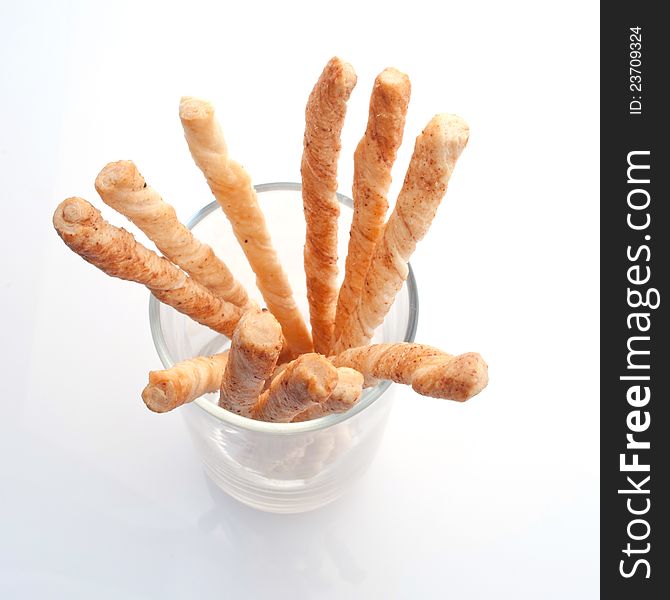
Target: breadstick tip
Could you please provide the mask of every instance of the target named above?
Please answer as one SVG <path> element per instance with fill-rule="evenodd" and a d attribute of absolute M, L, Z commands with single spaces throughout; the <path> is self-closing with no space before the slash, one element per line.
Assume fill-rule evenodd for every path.
<path fill-rule="evenodd" d="M 450 153 L 455 153 L 456 159 L 467 143 L 469 138 L 469 127 L 464 119 L 454 114 L 443 113 L 434 116 L 423 131 L 422 136 L 431 138 L 436 137 L 439 143 L 444 145 Z"/>
<path fill-rule="evenodd" d="M 111 189 L 118 188 L 137 190 L 146 187 L 145 181 L 134 163 L 128 159 L 109 163 L 102 169 L 96 178 L 95 183 L 96 191 L 101 194 Z"/>
<path fill-rule="evenodd" d="M 145 387 L 142 393 L 142 398 L 146 406 L 153 412 L 160 413 L 168 412 L 172 408 L 168 392 L 154 385 L 150 384 Z"/>
<path fill-rule="evenodd" d="M 356 84 L 357 80 L 356 74 L 351 64 L 344 61 L 337 56 L 330 59 L 324 70 L 324 74 L 328 78 L 332 77 L 333 81 L 345 88 L 347 96 L 349 94 Z M 332 75 L 328 76 L 328 72 L 332 72 Z"/>
<path fill-rule="evenodd" d="M 239 338 L 238 342 L 241 347 L 253 347 L 254 351 L 276 357 L 282 345 L 282 331 L 281 326 L 273 314 L 268 311 L 254 310 L 250 310 L 244 314 L 237 326 L 236 330 L 236 334 Z"/>
<path fill-rule="evenodd" d="M 479 353 L 470 352 L 455 357 L 441 366 L 434 368 L 427 368 L 418 372 L 411 382 L 414 390 L 423 395 L 463 402 L 474 396 L 484 389 L 488 382 L 488 366 Z"/>
<path fill-rule="evenodd" d="M 142 390 L 142 399 L 149 410 L 159 413 L 168 412 L 174 408 L 174 390 L 172 384 L 168 381 L 153 381 L 154 370 L 149 375 L 149 385 Z"/>
<path fill-rule="evenodd" d="M 410 82 L 408 75 L 393 67 L 387 67 L 376 77 L 375 85 L 378 85 L 401 86 L 409 88 Z"/>
<path fill-rule="evenodd" d="M 92 205 L 82 198 L 76 197 L 71 197 L 60 203 L 54 212 L 53 219 L 54 226 L 58 232 L 68 232 L 74 230 L 77 225 L 80 225 L 94 219 L 98 212 Z"/>
<path fill-rule="evenodd" d="M 179 108 L 179 114 L 182 121 L 187 121 L 202 120 L 213 117 L 214 112 L 214 108 L 212 104 L 205 100 L 189 96 L 185 96 L 181 98 Z"/>
<path fill-rule="evenodd" d="M 375 111 L 374 119 L 370 117 L 368 127 L 379 119 L 396 119 L 392 122 L 396 125 L 388 133 L 393 133 L 398 140 L 397 142 L 391 141 L 387 142 L 395 152 L 402 139 L 405 116 L 411 93 L 411 85 L 409 77 L 404 73 L 393 67 L 387 67 L 375 78 L 373 92 L 371 98 L 370 111 Z M 387 127 L 382 127 L 383 131 Z"/>
<path fill-rule="evenodd" d="M 314 353 L 309 353 L 299 357 L 294 373 L 294 378 L 300 381 L 305 385 L 307 392 L 312 399 L 317 402 L 321 402 L 329 398 L 338 383 L 338 375 L 337 370 L 331 362 L 321 355 Z"/>

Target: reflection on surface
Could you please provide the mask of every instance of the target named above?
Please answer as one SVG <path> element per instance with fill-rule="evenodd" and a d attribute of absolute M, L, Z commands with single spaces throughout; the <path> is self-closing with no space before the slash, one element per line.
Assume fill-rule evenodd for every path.
<path fill-rule="evenodd" d="M 221 531 L 230 549 L 221 552 L 226 556 L 226 569 L 241 573 L 250 570 L 271 582 L 275 577 L 281 580 L 296 578 L 297 592 L 315 592 L 328 583 L 341 579 L 354 584 L 365 580 L 366 573 L 352 553 L 346 540 L 338 531 L 339 525 L 354 501 L 357 485 L 348 494 L 329 505 L 307 513 L 284 515 L 261 512 L 239 503 L 221 490 L 203 473 L 214 506 L 198 518 L 198 527 L 203 533 Z"/>

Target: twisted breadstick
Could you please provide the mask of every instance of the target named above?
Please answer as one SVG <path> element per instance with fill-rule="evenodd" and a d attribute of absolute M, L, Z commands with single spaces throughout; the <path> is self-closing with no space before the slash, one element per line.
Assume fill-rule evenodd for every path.
<path fill-rule="evenodd" d="M 274 380 L 289 366 L 290 362 L 283 362 L 285 363 L 278 364 L 274 370 L 271 374 L 270 377 L 266 379 L 264 386 L 263 391 L 266 391 L 271 385 Z M 280 359 L 281 361 L 281 356 Z"/>
<path fill-rule="evenodd" d="M 410 94 L 410 81 L 406 75 L 393 68 L 387 68 L 376 78 L 371 96 L 367 128 L 354 154 L 354 175 L 352 192 L 354 209 L 345 268 L 345 275 L 338 297 L 333 340 L 339 340 L 345 322 L 359 297 L 375 246 L 381 235 L 388 206 L 387 194 L 391 183 L 391 170 L 396 158 L 397 151 L 401 144 Z"/>
<path fill-rule="evenodd" d="M 337 369 L 338 375 L 338 382 L 330 397 L 326 400 L 318 404 L 313 405 L 299 413 L 291 422 L 297 422 L 309 420 L 321 417 L 329 414 L 345 412 L 355 404 L 361 396 L 364 379 L 363 375 L 356 370 L 345 367 L 341 367 Z"/>
<path fill-rule="evenodd" d="M 144 284 L 158 299 L 202 324 L 230 337 L 242 313 L 241 309 L 213 295 L 209 290 L 197 283 L 166 259 L 160 257 L 137 242 L 131 234 L 106 222 L 98 210 L 85 200 L 74 197 L 61 202 L 54 214 L 53 223 L 59 235 L 69 247 L 87 261 L 111 276 Z"/>
<path fill-rule="evenodd" d="M 272 382 L 269 389 L 262 393 L 251 410 L 251 415 L 253 419 L 275 422 L 289 422 L 298 414 L 313 404 L 322 402 L 329 398 L 336 386 L 338 380 L 337 369 L 324 357 L 313 353 L 302 355 L 288 365 Z"/>
<path fill-rule="evenodd" d="M 303 202 L 306 222 L 306 236 L 304 259 L 311 325 L 315 351 L 326 355 L 331 351 L 337 298 L 337 236 L 339 209 L 337 197 L 337 163 L 341 146 L 340 137 L 346 110 L 346 103 L 356 82 L 356 76 L 351 65 L 333 57 L 326 66 L 311 93 L 306 108 L 306 126 L 304 136 L 304 149 L 301 166 Z"/>
<path fill-rule="evenodd" d="M 185 271 L 196 281 L 209 289 L 216 295 L 231 303 L 248 310 L 253 304 L 241 284 L 237 282 L 225 264 L 216 256 L 211 248 L 195 239 L 191 231 L 178 221 L 174 208 L 163 201 L 159 194 L 147 184 L 132 161 L 118 161 L 105 166 L 96 178 L 95 187 L 104 202 L 125 216 L 138 226 L 156 245 L 163 255 Z"/>
<path fill-rule="evenodd" d="M 278 322 L 269 311 L 250 310 L 241 318 L 233 334 L 228 362 L 221 383 L 221 390 L 219 404 L 222 408 L 245 416 L 249 416 L 251 406 L 255 403 L 263 389 L 265 381 L 269 378 L 276 364 L 282 345 L 282 331 Z"/>
<path fill-rule="evenodd" d="M 409 259 L 417 244 L 426 234 L 443 197 L 456 162 L 467 142 L 469 133 L 467 125 L 459 116 L 445 114 L 435 116 L 418 137 L 405 179 L 395 207 L 376 246 L 374 255 L 365 278 L 364 288 L 355 308 L 343 326 L 341 336 L 335 345 L 335 354 L 349 348 L 366 345 L 388 312 L 394 299 L 407 277 Z"/>
<path fill-rule="evenodd" d="M 196 399 L 204 394 L 218 391 L 228 359 L 228 351 L 220 354 L 204 357 L 198 357 L 181 362 L 166 370 L 154 371 L 149 372 L 149 382 L 142 393 L 142 397 L 147 407 L 154 412 L 163 413 Z"/>
<path fill-rule="evenodd" d="M 468 353 L 457 356 L 453 356 L 426 345 L 407 343 L 377 344 L 349 349 L 329 359 L 338 367 L 346 366 L 357 370 L 366 378 L 365 387 L 374 383 L 374 379 L 386 379 L 399 383 L 411 385 L 417 393 L 428 396 L 459 401 L 467 400 L 481 391 L 488 384 L 488 368 L 481 356 L 476 353 Z"/>
<path fill-rule="evenodd" d="M 230 159 L 220 126 L 215 119 L 212 105 L 202 100 L 185 97 L 180 102 L 180 116 L 189 148 L 195 162 L 204 174 L 211 190 L 230 222 L 236 237 L 256 276 L 256 283 L 269 309 L 280 323 L 287 341 L 293 351 L 297 354 L 311 351 L 312 344 L 309 332 L 294 300 L 290 285 L 272 244 L 264 216 L 258 204 L 257 197 L 249 176 L 242 166 Z"/>

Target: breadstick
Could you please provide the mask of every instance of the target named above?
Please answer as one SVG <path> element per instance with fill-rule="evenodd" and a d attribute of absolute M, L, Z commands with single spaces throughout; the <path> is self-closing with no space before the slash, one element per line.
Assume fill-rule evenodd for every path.
<path fill-rule="evenodd" d="M 274 380 L 289 366 L 290 362 L 285 362 L 281 364 L 278 364 L 270 376 L 265 382 L 264 386 L 263 391 L 268 390 Z M 281 356 L 280 359 L 281 361 Z"/>
<path fill-rule="evenodd" d="M 336 368 L 325 357 L 312 353 L 302 355 L 292 362 L 288 366 L 272 383 L 269 389 L 262 393 L 251 410 L 251 415 L 253 419 L 275 422 L 289 422 L 298 414 L 315 403 L 319 403 L 328 399 L 337 385 L 338 377 Z"/>
<path fill-rule="evenodd" d="M 250 310 L 241 318 L 233 335 L 228 362 L 221 383 L 219 404 L 222 408 L 249 417 L 251 407 L 256 401 L 263 390 L 265 381 L 269 378 L 276 364 L 282 345 L 282 327 L 269 311 Z"/>
<path fill-rule="evenodd" d="M 271 242 L 270 235 L 249 176 L 242 166 L 230 159 L 220 126 L 215 119 L 213 106 L 206 101 L 185 97 L 180 102 L 180 116 L 189 148 L 195 162 L 204 174 L 211 190 L 232 225 L 234 233 L 256 276 L 256 283 L 269 309 L 280 323 L 289 346 L 297 354 L 312 351 L 312 344 L 309 332 L 294 299 L 289 282 Z"/>
<path fill-rule="evenodd" d="M 74 197 L 61 202 L 54 213 L 53 222 L 58 234 L 69 247 L 87 261 L 111 276 L 144 284 L 158 299 L 202 324 L 230 338 L 242 314 L 242 309 L 215 296 L 206 288 L 197 283 L 166 259 L 159 256 L 136 241 L 130 233 L 123 229 L 115 227 L 104 220 L 98 210 L 85 200 Z"/>
<path fill-rule="evenodd" d="M 142 392 L 142 398 L 149 409 L 159 413 L 167 412 L 177 407 L 194 400 L 204 394 L 218 391 L 229 356 L 227 352 L 211 356 L 194 358 L 178 363 L 166 370 L 154 371 L 149 372 L 149 382 Z"/>
<path fill-rule="evenodd" d="M 345 412 L 355 404 L 361 396 L 364 379 L 363 375 L 356 370 L 345 367 L 341 367 L 337 369 L 338 375 L 338 382 L 330 397 L 322 403 L 316 404 L 306 409 L 293 418 L 292 422 L 297 422 L 309 420 L 321 417 L 329 414 Z"/>
<path fill-rule="evenodd" d="M 253 304 L 241 284 L 237 282 L 225 264 L 215 254 L 211 247 L 198 241 L 189 229 L 178 221 L 174 208 L 163 201 L 159 194 L 147 184 L 132 161 L 118 161 L 105 166 L 96 178 L 95 187 L 104 202 L 128 218 L 144 232 L 156 245 L 163 255 L 185 271 L 196 281 L 209 289 L 216 295 L 231 303 L 244 309 L 252 308 Z"/>
<path fill-rule="evenodd" d="M 346 111 L 346 103 L 356 83 L 356 76 L 351 66 L 336 57 L 328 62 L 310 95 L 306 108 L 306 122 L 301 170 L 303 203 L 306 222 L 306 239 L 304 251 L 304 260 L 311 325 L 315 351 L 325 355 L 331 351 L 337 298 L 337 236 L 339 209 L 337 197 L 337 163 L 341 146 L 340 137 Z"/>
<path fill-rule="evenodd" d="M 410 96 L 410 82 L 408 76 L 393 68 L 387 68 L 376 78 L 370 100 L 367 128 L 354 154 L 354 171 L 352 192 L 354 209 L 345 268 L 345 275 L 338 297 L 333 340 L 338 340 L 345 322 L 359 297 L 375 246 L 382 233 L 388 206 L 387 194 L 391 183 L 391 170 L 402 141 L 406 114 Z"/>
<path fill-rule="evenodd" d="M 481 391 L 488 384 L 488 367 L 480 355 L 476 353 L 468 353 L 457 356 L 452 356 L 430 346 L 411 343 L 399 343 L 395 344 L 377 344 L 349 349 L 329 359 L 338 367 L 346 366 L 358 370 L 366 379 L 366 387 L 378 379 L 386 379 L 399 383 L 411 385 L 416 392 L 422 395 L 459 401 L 467 400 Z"/>
<path fill-rule="evenodd" d="M 373 336 L 375 330 L 382 322 L 407 277 L 409 259 L 416 247 L 417 242 L 423 238 L 428 230 L 443 197 L 456 162 L 467 142 L 469 133 L 467 124 L 457 115 L 436 115 L 418 137 L 405 179 L 395 207 L 376 246 L 374 255 L 365 278 L 363 289 L 355 308 L 343 326 L 340 338 L 335 345 L 335 354 L 349 348 L 366 345 Z"/>

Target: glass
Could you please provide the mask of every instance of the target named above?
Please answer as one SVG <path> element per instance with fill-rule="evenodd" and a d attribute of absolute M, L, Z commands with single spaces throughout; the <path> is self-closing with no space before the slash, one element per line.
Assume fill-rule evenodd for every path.
<path fill-rule="evenodd" d="M 357 404 L 347 412 L 300 423 L 270 423 L 252 420 L 229 412 L 219 407 L 217 394 L 210 394 L 178 409 L 184 417 L 207 474 L 223 490 L 241 502 L 261 510 L 280 513 L 302 512 L 320 507 L 336 499 L 368 468 L 379 446 L 391 407 L 392 393 L 390 382 L 385 381 L 372 388 L 366 389 Z M 273 183 L 256 186 L 259 201 L 266 217 L 274 245 L 290 280 L 296 301 L 308 321 L 303 256 L 305 230 L 300 183 Z M 159 356 L 165 368 L 191 357 L 221 352 L 230 344 L 227 338 L 193 321 L 151 296 L 149 310 L 152 335 Z M 216 202 L 211 202 L 196 214 L 188 224 L 198 239 L 212 246 L 255 300 L 264 305 L 254 283 L 255 278 L 224 214 Z M 413 342 L 416 330 L 418 313 L 418 299 L 416 283 L 410 266 L 408 278 L 384 322 L 378 329 L 373 342 Z M 343 208 L 339 224 L 339 257 L 346 256 L 352 212 L 352 200 L 337 194 Z"/>

